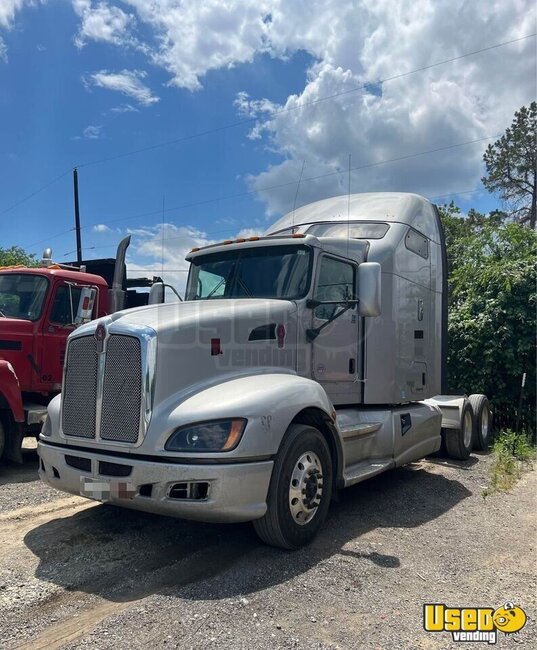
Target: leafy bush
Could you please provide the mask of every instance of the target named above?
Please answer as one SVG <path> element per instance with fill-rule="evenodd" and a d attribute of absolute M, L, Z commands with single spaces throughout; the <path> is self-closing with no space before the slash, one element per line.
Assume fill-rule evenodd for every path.
<path fill-rule="evenodd" d="M 535 404 L 536 400 L 534 355 L 536 291 L 537 234 L 530 229 L 514 223 L 502 224 L 497 212 L 489 217 L 472 212 L 465 218 L 459 215 L 457 207 L 450 205 L 441 210 L 445 229 L 450 263 L 449 283 L 448 352 L 448 381 L 451 389 L 462 389 L 469 393 L 484 393 L 489 397 L 497 413 L 515 414 L 518 404 L 522 373 L 527 372 L 524 406 L 522 420 L 527 430 L 535 431 Z"/>
<path fill-rule="evenodd" d="M 536 456 L 536 450 L 527 435 L 517 434 L 511 430 L 501 431 L 494 443 L 492 450 L 494 457 L 490 472 L 490 486 L 483 491 L 483 497 L 499 491 L 509 491 L 520 477 L 524 467 L 531 466 L 531 462 Z"/>

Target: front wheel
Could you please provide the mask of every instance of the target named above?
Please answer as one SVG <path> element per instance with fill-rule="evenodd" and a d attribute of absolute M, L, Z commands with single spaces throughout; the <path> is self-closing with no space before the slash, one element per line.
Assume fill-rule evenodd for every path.
<path fill-rule="evenodd" d="M 316 535 L 325 520 L 329 507 L 332 492 L 333 472 L 331 455 L 326 440 L 318 430 L 310 426 L 297 424 L 290 426 L 285 436 L 275 462 L 267 498 L 267 513 L 261 518 L 253 522 L 257 534 L 267 544 L 285 549 L 296 549 L 310 542 Z"/>

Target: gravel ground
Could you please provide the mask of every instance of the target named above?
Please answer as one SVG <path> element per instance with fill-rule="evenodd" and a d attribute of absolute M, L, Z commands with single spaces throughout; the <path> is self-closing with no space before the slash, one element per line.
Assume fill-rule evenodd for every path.
<path fill-rule="evenodd" d="M 498 606 L 508 599 L 520 604 L 530 617 L 520 634 L 499 637 L 499 647 L 537 648 L 536 607 L 536 472 L 527 473 L 511 493 L 482 498 L 491 458 L 480 454 L 461 464 L 432 458 L 385 474 L 342 492 L 332 508 L 323 532 L 311 546 L 291 554 L 261 545 L 249 525 L 203 525 L 113 508 L 55 492 L 36 480 L 36 454 L 28 452 L 24 467 L 0 467 L 0 648 L 32 649 L 199 648 L 392 649 L 456 647 L 448 633 L 425 633 L 421 622 L 424 602 L 437 602 L 455 606 Z M 464 644 L 463 648 L 483 647 L 483 643 Z"/>

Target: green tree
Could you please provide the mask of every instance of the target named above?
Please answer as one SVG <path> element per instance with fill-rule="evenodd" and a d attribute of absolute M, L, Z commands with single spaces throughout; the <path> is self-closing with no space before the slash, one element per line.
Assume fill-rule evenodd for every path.
<path fill-rule="evenodd" d="M 35 260 L 35 255 L 26 253 L 21 247 L 16 246 L 12 246 L 9 248 L 4 248 L 0 247 L 0 266 L 22 265 L 31 267 L 33 266 L 37 266 L 37 262 Z"/>
<path fill-rule="evenodd" d="M 508 215 L 519 223 L 529 223 L 530 227 L 534 229 L 536 224 L 537 214 L 537 102 L 532 102 L 529 107 L 523 107 L 516 112 L 511 126 L 499 140 L 487 147 L 483 157 L 487 173 L 482 179 L 483 184 L 491 193 L 498 193 L 501 200 L 505 202 Z"/>
<path fill-rule="evenodd" d="M 487 394 L 498 411 L 513 416 L 518 404 L 521 374 L 527 372 L 525 410 L 525 419 L 535 431 L 535 403 L 536 399 L 534 354 L 536 294 L 537 281 L 535 263 L 537 252 L 537 233 L 519 224 L 501 224 L 502 213 L 493 213 L 490 217 L 474 212 L 465 219 L 453 204 L 441 209 L 450 259 L 449 285 L 448 350 L 448 380 L 451 388 L 461 388 L 467 391 Z"/>

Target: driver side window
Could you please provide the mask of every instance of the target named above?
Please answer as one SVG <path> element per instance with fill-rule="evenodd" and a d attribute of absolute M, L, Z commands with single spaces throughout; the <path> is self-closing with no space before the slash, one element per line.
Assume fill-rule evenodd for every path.
<path fill-rule="evenodd" d="M 347 300 L 354 299 L 354 268 L 351 264 L 326 256 L 322 256 L 315 295 L 315 299 L 321 301 L 333 301 L 343 303 Z M 333 305 L 321 305 L 315 309 L 314 314 L 316 318 L 326 320 L 330 319 L 339 306 L 335 304 Z"/>
<path fill-rule="evenodd" d="M 52 306 L 50 316 L 50 322 L 55 324 L 66 325 L 70 325 L 74 324 L 74 318 L 76 315 L 81 293 L 81 287 L 72 287 L 70 292 L 69 287 L 65 285 L 60 285 L 57 289 Z"/>

